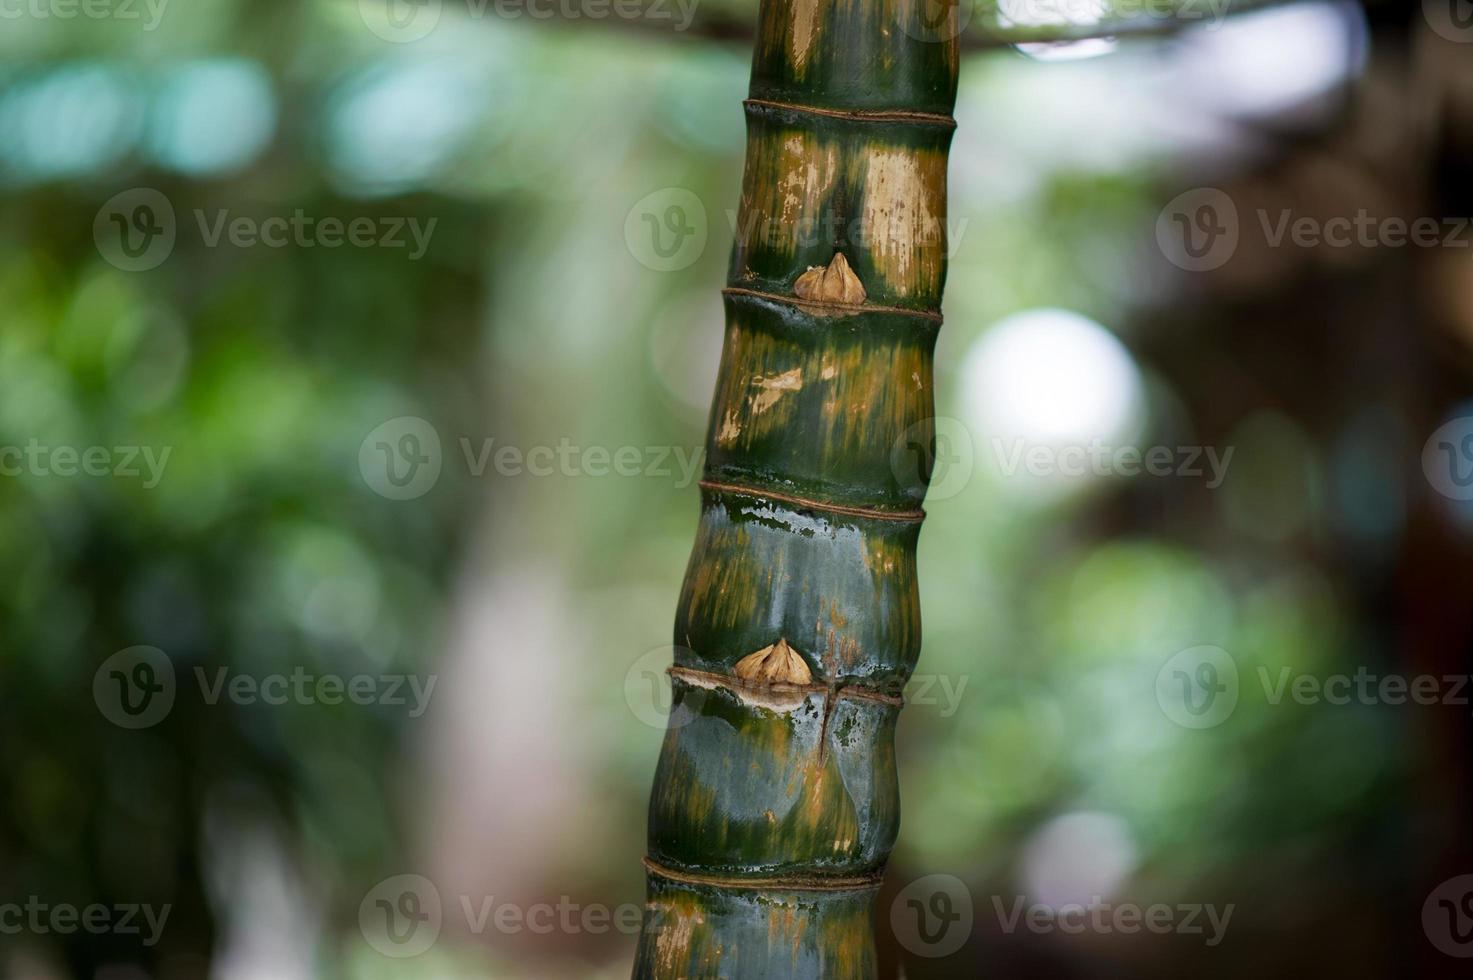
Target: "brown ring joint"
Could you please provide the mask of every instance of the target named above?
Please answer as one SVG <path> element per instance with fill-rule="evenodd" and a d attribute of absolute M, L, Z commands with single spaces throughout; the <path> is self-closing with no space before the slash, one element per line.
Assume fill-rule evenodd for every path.
<path fill-rule="evenodd" d="M 703 489 L 774 500 L 801 508 L 853 517 L 909 523 L 919 523 L 926 517 L 924 509 L 900 511 L 842 505 L 756 487 L 701 479 L 698 484 Z"/>
<path fill-rule="evenodd" d="M 749 98 L 743 101 L 746 107 L 770 108 L 820 116 L 865 122 L 899 122 L 938 126 L 950 129 L 956 128 L 955 119 L 949 115 L 901 110 L 852 110 L 836 109 L 767 99 Z"/>
<path fill-rule="evenodd" d="M 821 315 L 833 315 L 880 314 L 909 316 L 926 319 L 941 324 L 943 317 L 937 312 L 874 304 L 847 304 L 812 300 L 741 287 L 728 286 L 722 289 L 723 295 L 746 296 L 791 306 Z"/>
<path fill-rule="evenodd" d="M 655 875 L 677 883 L 702 885 L 731 889 L 752 889 L 786 891 L 848 891 L 878 889 L 882 882 L 882 873 L 860 876 L 776 875 L 758 876 L 717 875 L 679 871 L 665 867 L 646 856 L 643 861 L 646 870 Z"/>

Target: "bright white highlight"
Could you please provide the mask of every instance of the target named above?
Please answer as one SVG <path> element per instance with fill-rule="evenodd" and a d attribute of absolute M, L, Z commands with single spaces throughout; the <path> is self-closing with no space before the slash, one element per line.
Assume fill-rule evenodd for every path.
<path fill-rule="evenodd" d="M 1184 90 L 1196 101 L 1222 113 L 1248 116 L 1269 115 L 1292 109 L 1329 93 L 1360 73 L 1365 57 L 1367 28 L 1363 11 L 1351 3 L 1321 2 L 1290 5 L 1226 19 L 1218 30 L 1193 32 L 1183 37 L 1183 47 L 1177 62 L 1185 83 Z"/>
<path fill-rule="evenodd" d="M 978 439 L 1025 440 L 1030 444 L 1085 445 L 1096 439 L 1118 445 L 1134 437 L 1143 420 L 1144 396 L 1141 376 L 1127 350 L 1107 329 L 1082 315 L 1061 309 L 1037 309 L 1009 316 L 982 334 L 969 350 L 963 363 L 968 420 Z"/>
<path fill-rule="evenodd" d="M 1055 817 L 1036 832 L 1024 848 L 1022 878 L 1030 900 L 1056 910 L 1065 905 L 1076 904 L 1088 907 L 1111 897 L 1135 868 L 1138 857 L 1137 848 L 1125 823 L 1119 817 L 1099 812 L 1074 812 Z"/>

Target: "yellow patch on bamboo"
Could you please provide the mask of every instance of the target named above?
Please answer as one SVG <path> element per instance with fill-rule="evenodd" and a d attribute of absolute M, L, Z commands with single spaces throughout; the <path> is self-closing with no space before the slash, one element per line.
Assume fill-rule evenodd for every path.
<path fill-rule="evenodd" d="M 771 249 L 783 256 L 793 256 L 801 238 L 821 226 L 821 210 L 837 180 L 840 154 L 837 143 L 822 141 L 815 133 L 789 128 L 763 128 L 750 137 L 737 232 L 743 250 Z"/>
<path fill-rule="evenodd" d="M 704 824 L 711 820 L 716 811 L 717 789 L 703 781 L 690 753 L 682 747 L 682 729 L 672 728 L 667 732 L 667 750 L 673 756 L 668 779 L 656 792 L 656 807 L 663 819 L 673 824 Z"/>
<path fill-rule="evenodd" d="M 692 565 L 693 573 L 687 581 L 687 617 L 693 621 L 705 616 L 713 627 L 729 628 L 754 616 L 760 602 L 766 602 L 774 586 L 771 567 L 767 568 L 768 580 L 764 583 L 755 578 L 752 562 L 746 557 L 750 547 L 749 537 L 744 527 L 739 525 L 713 529 L 698 536 L 695 549 L 703 557 Z"/>
<path fill-rule="evenodd" d="M 728 411 L 725 415 L 720 429 L 717 436 L 718 442 L 722 445 L 729 445 L 741 435 L 741 425 L 737 420 L 735 411 Z"/>
<path fill-rule="evenodd" d="M 881 357 L 863 347 L 854 347 L 824 353 L 825 371 L 833 375 L 819 407 L 824 442 L 822 456 L 824 461 L 858 454 L 886 453 L 917 420 L 926 418 L 931 412 L 928 385 L 931 373 L 926 354 L 914 348 L 894 350 Z M 908 376 L 922 382 L 913 387 L 903 381 Z"/>
<path fill-rule="evenodd" d="M 654 905 L 656 913 L 655 944 L 656 973 L 661 976 L 684 976 L 688 970 L 692 947 L 697 927 L 706 925 L 704 911 L 696 897 L 685 895 L 668 895 Z"/>
<path fill-rule="evenodd" d="M 809 761 L 800 762 L 793 775 L 799 778 L 798 795 L 788 819 L 791 831 L 797 838 L 830 848 L 833 855 L 839 857 L 851 853 L 859 831 L 858 816 L 854 802 L 845 789 L 831 754 L 824 762 L 811 765 Z"/>
<path fill-rule="evenodd" d="M 789 45 L 788 54 L 796 78 L 801 79 L 805 76 L 810 53 L 815 38 L 818 15 L 818 0 L 791 0 L 791 25 L 788 35 Z"/>
<path fill-rule="evenodd" d="M 804 659 L 785 642 L 781 637 L 777 642 L 745 657 L 736 664 L 734 670 L 736 675 L 745 680 L 757 682 L 805 685 L 812 683 L 812 673 Z"/>
<path fill-rule="evenodd" d="M 941 216 L 945 213 L 945 155 L 940 153 L 887 148 L 872 148 L 866 161 L 861 222 L 873 267 L 897 296 L 905 297 L 921 292 L 934 293 L 938 290 L 946 246 Z"/>
<path fill-rule="evenodd" d="M 820 934 L 817 947 L 822 953 L 821 971 L 826 980 L 857 980 L 874 974 L 874 950 L 870 924 L 867 914 L 823 916 L 816 924 Z"/>
<path fill-rule="evenodd" d="M 859 305 L 865 302 L 866 292 L 858 277 L 853 271 L 842 252 L 836 252 L 827 267 L 811 266 L 796 280 L 794 288 L 795 294 L 801 298 L 828 303 L 841 303 L 851 305 Z"/>
<path fill-rule="evenodd" d="M 769 377 L 755 377 L 752 384 L 760 390 L 752 400 L 752 410 L 754 414 L 762 414 L 774 405 L 785 392 L 802 390 L 802 369 L 795 368 Z"/>
<path fill-rule="evenodd" d="M 807 931 L 811 917 L 807 914 L 800 914 L 798 909 L 790 902 L 785 901 L 771 905 L 768 915 L 769 948 L 773 948 L 786 944 L 791 948 L 792 962 L 797 962 L 801 951 L 803 938 Z"/>

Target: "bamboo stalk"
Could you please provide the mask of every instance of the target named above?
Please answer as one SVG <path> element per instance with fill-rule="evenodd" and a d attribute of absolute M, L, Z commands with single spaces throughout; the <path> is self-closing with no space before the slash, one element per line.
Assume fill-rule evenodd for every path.
<path fill-rule="evenodd" d="M 915 555 L 928 466 L 896 465 L 895 451 L 930 442 L 933 411 L 932 362 L 945 269 L 945 179 L 956 84 L 956 10 L 922 0 L 762 0 L 749 101 L 747 160 L 725 302 L 726 338 L 710 421 L 700 524 L 677 609 L 673 712 L 656 773 L 649 814 L 648 904 L 634 970 L 637 979 L 790 977 L 866 980 L 876 973 L 871 906 L 899 826 L 899 799 L 893 743 L 901 690 L 919 655 L 920 631 Z"/>

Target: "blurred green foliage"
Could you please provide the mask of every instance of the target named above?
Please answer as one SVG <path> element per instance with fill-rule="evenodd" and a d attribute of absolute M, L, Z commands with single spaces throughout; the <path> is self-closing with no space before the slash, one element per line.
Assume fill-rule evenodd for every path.
<path fill-rule="evenodd" d="M 639 655 L 664 644 L 696 516 L 695 489 L 672 477 L 476 475 L 460 444 L 699 447 L 720 336 L 720 287 L 740 179 L 747 55 L 742 45 L 480 18 L 447 20 L 414 44 L 384 42 L 350 3 L 173 3 L 153 30 L 117 20 L 20 19 L 0 34 L 0 298 L 0 446 L 168 447 L 162 480 L 27 473 L 0 478 L 0 799 L 0 893 L 67 902 L 171 902 L 174 917 L 156 948 L 119 935 L 0 937 L 0 961 L 36 976 L 135 976 L 97 970 L 128 963 L 163 979 L 221 973 L 221 951 L 290 945 L 277 976 L 621 975 L 631 937 L 611 934 L 576 944 L 457 935 L 417 962 L 383 959 L 358 935 L 359 900 L 380 878 L 429 864 L 447 814 L 435 783 L 489 783 L 492 802 L 546 780 L 579 808 L 533 861 L 545 870 L 533 892 L 613 905 L 642 899 L 643 810 L 660 734 L 631 714 L 622 685 Z M 1147 888 L 1205 900 L 1256 854 L 1340 847 L 1386 815 L 1408 762 L 1400 715 L 1362 706 L 1329 713 L 1268 704 L 1254 669 L 1346 670 L 1365 660 L 1364 625 L 1337 574 L 1302 545 L 1335 537 L 1330 445 L 1272 408 L 1223 433 L 1202 431 L 1192 379 L 1145 361 L 1143 444 L 1221 440 L 1236 447 L 1234 481 L 1219 494 L 1173 485 L 1169 501 L 1115 476 L 1036 496 L 1002 487 L 979 434 L 976 479 L 932 507 L 921 550 L 927 637 L 922 671 L 953 684 L 956 712 L 913 704 L 902 727 L 904 823 L 897 870 L 948 870 L 978 882 L 1009 879 L 1038 826 L 1059 813 L 1106 812 L 1125 826 Z M 953 169 L 954 259 L 938 368 L 942 415 L 966 419 L 964 353 L 1001 316 L 1040 305 L 1078 310 L 1147 347 L 1138 311 L 1165 291 L 1136 272 L 1142 230 L 1154 222 L 1163 149 L 1134 131 L 1077 158 L 1060 152 L 1070 123 L 1039 121 L 1036 100 L 1089 90 L 1113 69 L 1060 67 L 1042 84 L 1037 64 L 1010 53 L 966 64 Z M 462 692 L 536 742 L 558 724 L 572 761 L 564 771 L 464 773 L 435 749 L 443 715 L 345 704 L 209 705 L 190 692 L 194 672 L 443 672 L 456 627 L 490 582 L 528 584 L 546 599 L 522 615 L 557 620 L 557 644 L 515 644 L 496 623 L 480 656 L 546 665 L 533 685 Z M 392 249 L 210 246 L 198 215 L 435 219 L 423 258 Z M 1244 681 L 1233 724 L 1198 732 L 1171 723 L 1150 695 L 1164 659 L 1198 643 L 1231 650 Z M 175 710 L 148 731 L 118 730 L 92 699 L 94 672 L 115 652 L 142 643 L 165 650 L 183 680 Z M 410 502 L 375 495 L 359 465 L 364 438 L 387 418 L 425 417 L 443 440 L 445 472 L 432 491 Z M 636 200 L 675 186 L 703 201 L 710 242 L 690 267 L 667 274 L 642 266 L 623 229 Z M 176 213 L 177 244 L 155 270 L 124 272 L 93 241 L 99 208 L 133 186 L 160 190 Z M 277 921 L 259 906 L 300 911 L 305 941 Z M 752 4 L 711 2 L 710 16 L 749 18 Z M 505 854 L 459 853 L 456 862 L 495 870 Z M 254 868 L 294 897 L 253 894 Z"/>

